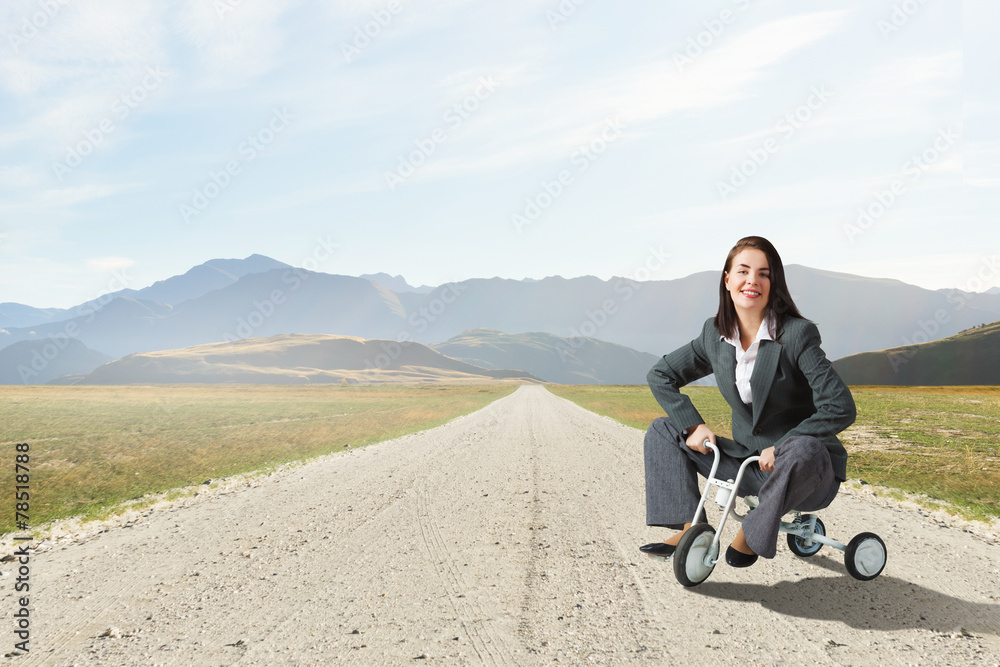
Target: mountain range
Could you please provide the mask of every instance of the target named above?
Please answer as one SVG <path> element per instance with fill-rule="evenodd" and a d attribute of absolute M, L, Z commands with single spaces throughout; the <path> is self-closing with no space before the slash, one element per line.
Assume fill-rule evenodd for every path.
<path fill-rule="evenodd" d="M 862 385 L 910 385 L 933 386 L 964 385 L 1000 385 L 1000 322 L 993 322 L 946 338 L 925 343 L 897 347 L 885 350 L 850 355 L 834 362 L 834 367 L 848 384 Z"/>
<path fill-rule="evenodd" d="M 693 338 L 717 307 L 719 275 L 708 271 L 677 279 L 639 282 L 624 278 L 604 280 L 591 276 L 570 279 L 554 276 L 538 280 L 474 279 L 433 287 L 412 287 L 400 276 L 378 274 L 356 277 L 307 271 L 258 254 L 242 259 L 215 259 L 140 290 L 123 290 L 69 309 L 37 308 L 21 304 L 0 303 L 0 348 L 26 341 L 75 339 L 99 355 L 114 357 L 286 334 L 319 334 L 436 345 L 447 354 L 495 368 L 510 367 L 511 356 L 504 357 L 487 342 L 506 334 L 505 349 L 519 348 L 518 359 L 530 359 L 540 347 L 550 346 L 544 373 L 518 366 L 547 380 L 546 374 L 582 382 L 595 373 L 610 378 L 584 340 L 603 341 L 629 350 L 637 366 L 668 352 Z M 803 314 L 819 324 L 829 358 L 939 339 L 1000 318 L 1000 294 L 925 289 L 894 280 L 868 278 L 792 265 L 786 267 L 792 295 Z M 469 330 L 477 331 L 475 344 L 460 339 Z M 550 366 L 553 350 L 560 367 Z"/>

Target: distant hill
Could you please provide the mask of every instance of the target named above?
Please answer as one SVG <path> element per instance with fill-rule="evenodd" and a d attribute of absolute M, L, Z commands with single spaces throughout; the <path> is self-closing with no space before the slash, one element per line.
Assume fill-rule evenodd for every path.
<path fill-rule="evenodd" d="M 290 334 L 202 345 L 181 349 L 133 354 L 102 366 L 81 380 L 79 384 L 234 383 L 283 384 L 348 382 L 354 384 L 448 382 L 452 383 L 539 382 L 538 378 L 518 370 L 494 370 L 481 368 L 445 356 L 419 343 L 400 344 L 389 340 L 368 340 L 347 336 Z"/>
<path fill-rule="evenodd" d="M 903 346 L 880 351 L 854 354 L 835 361 L 834 368 L 849 385 L 911 385 L 927 386 L 950 385 L 995 385 L 1000 383 L 1000 321 L 942 339 L 921 344 Z"/>
<path fill-rule="evenodd" d="M 0 384 L 43 384 L 64 375 L 89 373 L 101 365 L 112 360 L 110 356 L 102 354 L 88 348 L 78 339 L 65 337 L 21 341 L 0 349 Z"/>
<path fill-rule="evenodd" d="M 619 345 L 590 338 L 563 338 L 540 332 L 510 334 L 490 329 L 475 329 L 463 333 L 443 343 L 431 345 L 434 349 L 450 357 L 487 368 L 519 368 L 547 381 L 562 384 L 645 384 L 647 371 L 658 361 L 659 357 Z"/>

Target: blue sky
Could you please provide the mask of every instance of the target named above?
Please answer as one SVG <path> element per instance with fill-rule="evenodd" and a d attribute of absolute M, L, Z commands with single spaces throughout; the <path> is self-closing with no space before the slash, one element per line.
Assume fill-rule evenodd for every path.
<path fill-rule="evenodd" d="M 411 1 L 107 0 L 6 0 L 0 14 L 0 300 L 64 308 L 122 287 L 140 288 L 215 257 L 243 257 L 256 253 L 328 273 L 400 273 L 415 286 L 479 277 L 610 276 L 667 279 L 720 268 L 727 250 L 741 235 L 762 234 L 773 240 L 787 263 L 900 280 L 930 288 L 986 289 L 999 284 L 1000 208 L 1000 48 L 989 30 L 1000 22 L 996 3 L 849 0 L 837 3 L 747 0 L 612 3 L 607 0 Z"/>

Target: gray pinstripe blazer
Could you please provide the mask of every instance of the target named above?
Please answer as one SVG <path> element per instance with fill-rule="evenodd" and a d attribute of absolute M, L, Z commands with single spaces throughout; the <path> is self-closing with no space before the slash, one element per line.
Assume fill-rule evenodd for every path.
<path fill-rule="evenodd" d="M 837 437 L 838 433 L 850 426 L 856 418 L 856 408 L 850 391 L 833 368 L 820 346 L 821 340 L 817 327 L 807 320 L 786 316 L 772 340 L 761 340 L 750 383 L 753 399 L 752 409 L 742 402 L 735 384 L 735 349 L 720 337 L 711 318 L 707 320 L 699 337 L 664 357 L 648 372 L 647 379 L 654 396 L 679 431 L 705 422 L 689 399 L 679 392 L 679 388 L 714 372 L 720 392 L 732 408 L 732 439 L 717 438 L 721 451 L 740 459 L 756 454 L 793 436 L 812 436 L 821 440 L 830 453 L 836 478 L 845 481 L 847 452 Z"/>

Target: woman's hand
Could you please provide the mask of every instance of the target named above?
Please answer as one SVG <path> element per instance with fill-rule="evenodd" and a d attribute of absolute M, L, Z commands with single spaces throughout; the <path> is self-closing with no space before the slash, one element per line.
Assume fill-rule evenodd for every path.
<path fill-rule="evenodd" d="M 773 472 L 774 468 L 774 447 L 773 446 L 763 450 L 760 455 L 759 464 L 760 469 L 764 472 Z"/>
<path fill-rule="evenodd" d="M 710 450 L 703 445 L 704 442 L 707 438 L 713 445 L 716 444 L 716 435 L 704 424 L 699 424 L 689 434 L 686 440 L 686 445 L 693 450 L 706 455 Z"/>

